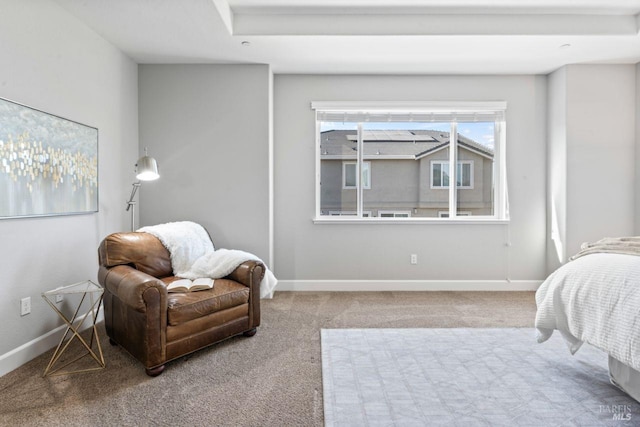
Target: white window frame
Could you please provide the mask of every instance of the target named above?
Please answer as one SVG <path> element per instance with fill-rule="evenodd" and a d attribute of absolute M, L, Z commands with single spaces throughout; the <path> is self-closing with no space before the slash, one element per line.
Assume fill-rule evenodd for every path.
<path fill-rule="evenodd" d="M 437 189 L 448 190 L 450 185 L 439 185 L 441 186 L 434 185 L 433 177 L 434 167 L 435 164 L 441 164 L 439 165 L 449 164 L 449 160 L 432 160 L 430 163 L 430 177 L 429 175 L 431 189 Z M 474 160 L 458 160 L 457 165 L 460 166 L 464 164 L 470 164 L 470 186 L 465 186 L 461 185 L 456 187 L 458 190 L 463 189 L 474 189 Z M 453 179 L 449 176 L 449 182 Z M 457 178 L 457 170 L 455 178 Z"/>
<path fill-rule="evenodd" d="M 377 223 L 400 222 L 427 223 L 440 222 L 483 223 L 508 223 L 509 217 L 506 171 L 506 115 L 507 103 L 503 101 L 481 101 L 477 102 L 447 101 L 426 102 L 420 101 L 363 101 L 359 102 L 343 101 L 315 101 L 310 103 L 316 118 L 316 196 L 315 223 Z M 363 159 L 362 125 L 364 122 L 391 121 L 450 122 L 450 135 L 457 135 L 457 120 L 465 122 L 471 120 L 481 122 L 491 120 L 494 124 L 494 157 L 493 168 L 494 196 L 493 215 L 479 215 L 470 217 L 457 215 L 457 191 L 449 189 L 449 211 L 454 213 L 451 218 L 382 218 L 363 218 L 363 188 L 359 186 L 357 197 L 357 214 L 355 218 L 346 218 L 321 216 L 321 152 L 320 125 L 321 121 L 347 122 L 357 124 L 358 134 L 356 161 L 361 163 Z M 457 149 L 449 149 L 450 176 L 455 176 L 455 165 L 457 165 Z M 453 145 L 457 146 L 457 138 L 453 138 Z"/>
<path fill-rule="evenodd" d="M 342 164 L 342 189 L 345 190 L 357 189 L 358 176 L 357 173 L 357 161 L 344 161 Z M 371 189 L 371 161 L 365 161 L 361 163 L 366 167 L 363 167 L 362 176 L 367 176 L 368 178 L 367 182 L 364 182 L 362 189 Z M 348 186 L 346 183 L 346 169 L 347 165 L 354 165 L 356 170 L 356 185 L 352 186 Z M 365 175 L 365 170 L 368 171 L 368 175 L 369 176 Z"/>

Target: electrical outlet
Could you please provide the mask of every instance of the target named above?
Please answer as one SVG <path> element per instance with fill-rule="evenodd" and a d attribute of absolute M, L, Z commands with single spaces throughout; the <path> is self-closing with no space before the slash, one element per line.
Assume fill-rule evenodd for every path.
<path fill-rule="evenodd" d="M 411 254 L 410 257 L 410 264 L 415 265 L 419 264 L 418 263 L 418 258 L 417 254 Z"/>
<path fill-rule="evenodd" d="M 26 297 L 21 299 L 21 316 L 28 315 L 31 311 L 31 301 L 30 297 Z"/>
<path fill-rule="evenodd" d="M 55 297 L 55 302 L 57 303 L 61 303 L 64 299 L 64 295 L 62 294 L 57 294 Z"/>

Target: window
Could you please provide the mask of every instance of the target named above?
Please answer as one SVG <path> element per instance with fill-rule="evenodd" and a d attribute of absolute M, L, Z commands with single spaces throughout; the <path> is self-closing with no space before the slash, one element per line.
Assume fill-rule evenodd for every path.
<path fill-rule="evenodd" d="M 431 188 L 440 188 L 445 189 L 449 187 L 449 161 L 431 161 Z M 473 189 L 473 161 L 457 161 L 457 171 L 456 176 L 458 189 Z"/>
<path fill-rule="evenodd" d="M 355 216 L 357 212 L 353 211 L 329 211 L 329 215 L 332 216 Z M 363 213 L 363 217 L 370 217 L 372 213 L 369 211 L 364 211 Z"/>
<path fill-rule="evenodd" d="M 356 174 L 356 162 L 344 162 L 343 165 L 343 189 L 357 189 Z M 371 189 L 371 175 L 370 162 L 362 162 L 362 185 L 364 189 Z"/>
<path fill-rule="evenodd" d="M 447 211 L 441 211 L 438 213 L 440 218 L 448 218 L 449 216 L 449 212 Z M 471 212 L 465 211 L 458 211 L 456 215 L 459 216 L 471 216 Z"/>
<path fill-rule="evenodd" d="M 311 104 L 316 116 L 316 219 L 344 216 L 364 221 L 374 221 L 379 218 L 392 218 L 401 221 L 414 221 L 418 219 L 449 220 L 468 216 L 480 219 L 508 219 L 506 186 L 505 121 L 506 102 L 457 102 L 453 104 L 438 102 L 315 102 Z M 372 185 L 372 172 L 375 168 L 375 186 Z"/>
<path fill-rule="evenodd" d="M 378 213 L 379 217 L 384 218 L 406 218 L 411 217 L 411 212 L 409 211 L 379 211 Z"/>

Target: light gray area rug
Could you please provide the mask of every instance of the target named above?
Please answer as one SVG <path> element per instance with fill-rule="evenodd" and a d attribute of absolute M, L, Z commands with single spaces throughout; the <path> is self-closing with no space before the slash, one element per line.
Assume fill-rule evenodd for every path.
<path fill-rule="evenodd" d="M 546 343 L 537 344 L 533 328 L 470 329 L 466 328 L 442 329 L 322 329 L 321 334 L 325 426 L 334 426 L 551 426 L 617 426 L 640 425 L 640 404 L 609 383 L 607 357 L 603 352 L 586 345 L 572 357 L 558 332 Z"/>

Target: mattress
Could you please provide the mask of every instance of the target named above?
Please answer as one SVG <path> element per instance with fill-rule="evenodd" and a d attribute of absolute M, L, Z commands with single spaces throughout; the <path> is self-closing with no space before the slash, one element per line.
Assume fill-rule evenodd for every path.
<path fill-rule="evenodd" d="M 640 372 L 630 367 L 611 356 L 609 356 L 609 373 L 611 382 L 624 391 L 638 402 L 640 402 Z"/>

